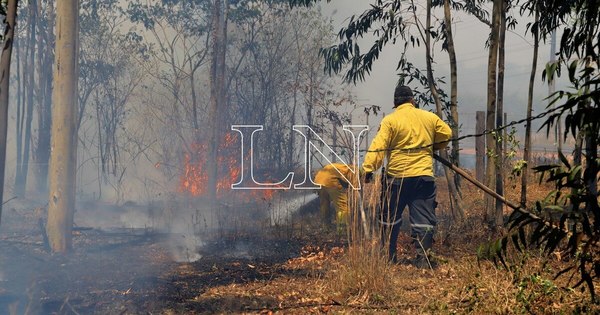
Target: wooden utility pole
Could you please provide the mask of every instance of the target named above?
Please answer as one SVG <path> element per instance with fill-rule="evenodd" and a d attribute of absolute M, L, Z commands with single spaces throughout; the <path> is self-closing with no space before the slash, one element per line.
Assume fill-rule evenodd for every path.
<path fill-rule="evenodd" d="M 8 112 L 9 98 L 9 89 L 10 69 L 14 36 L 16 17 L 17 4 L 18 0 L 9 0 L 7 4 L 7 12 L 4 36 L 4 42 L 0 59 L 0 223 L 1 219 L 3 200 L 5 167 L 7 138 Z"/>
<path fill-rule="evenodd" d="M 78 108 L 77 104 L 78 94 L 78 62 L 79 0 L 62 0 L 56 2 L 57 8 L 56 40 L 54 72 L 54 87 L 52 98 L 54 106 L 52 110 L 52 133 L 49 178 L 49 195 L 47 233 L 52 252 L 66 252 L 72 248 L 72 229 L 74 212 L 76 184 L 77 122 Z"/>
<path fill-rule="evenodd" d="M 485 131 L 486 119 L 486 115 L 485 111 L 476 111 L 476 134 L 481 136 L 476 137 L 475 149 L 476 159 L 475 165 L 476 173 L 476 179 L 480 182 L 484 182 L 485 176 L 485 162 L 486 158 L 485 143 L 486 138 L 482 135 Z"/>

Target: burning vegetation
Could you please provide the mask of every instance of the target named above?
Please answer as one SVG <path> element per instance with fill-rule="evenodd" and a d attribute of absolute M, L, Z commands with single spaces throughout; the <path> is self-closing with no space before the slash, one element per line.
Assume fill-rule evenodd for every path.
<path fill-rule="evenodd" d="M 223 136 L 218 149 L 217 168 L 218 179 L 216 186 L 217 198 L 221 199 L 225 197 L 233 197 L 237 200 L 242 201 L 263 200 L 268 201 L 272 199 L 275 190 L 271 189 L 249 189 L 237 190 L 234 195 L 231 186 L 240 181 L 242 172 L 242 164 L 241 157 L 244 161 L 245 173 L 249 173 L 252 166 L 250 163 L 250 158 L 251 150 L 245 153 L 241 153 L 241 145 L 239 139 L 239 134 L 228 132 Z M 183 159 L 184 165 L 179 184 L 178 191 L 192 197 L 207 197 L 208 191 L 207 187 L 209 182 L 207 167 L 208 152 L 206 143 L 192 143 L 190 153 L 185 153 Z M 259 176 L 260 180 L 269 179 L 268 176 Z"/>

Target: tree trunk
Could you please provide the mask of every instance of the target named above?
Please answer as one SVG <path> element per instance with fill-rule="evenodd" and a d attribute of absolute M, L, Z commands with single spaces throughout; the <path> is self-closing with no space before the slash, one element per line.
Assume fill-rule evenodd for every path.
<path fill-rule="evenodd" d="M 437 115 L 442 119 L 442 107 L 439 95 L 434 80 L 432 67 L 431 46 L 431 35 L 430 31 L 431 25 L 431 10 L 432 0 L 427 0 L 427 14 L 426 21 L 425 40 L 426 56 L 427 74 L 428 84 L 435 102 Z M 449 169 L 448 168 L 444 168 L 452 203 L 451 202 L 452 215 L 455 220 L 462 220 L 464 217 L 464 212 L 462 206 L 462 200 L 455 185 L 455 182 Z M 444 150 L 439 150 L 439 153 L 442 158 L 448 159 L 447 152 Z"/>
<path fill-rule="evenodd" d="M 57 20 L 56 31 L 57 35 L 55 53 L 54 80 L 55 84 L 52 96 L 54 106 L 52 112 L 52 135 L 49 180 L 49 195 L 47 233 L 52 252 L 66 252 L 72 248 L 72 230 L 74 211 L 76 185 L 77 143 L 77 118 L 78 108 L 77 103 L 78 97 L 78 20 L 79 4 L 78 0 L 62 0 L 57 2 Z"/>
<path fill-rule="evenodd" d="M 15 78 L 16 88 L 16 114 L 15 131 L 16 137 L 15 141 L 16 151 L 16 162 L 15 191 L 17 191 L 19 172 L 19 167 L 22 163 L 23 131 L 24 120 L 25 100 L 23 99 L 25 82 L 24 76 L 25 70 L 21 71 L 22 67 L 25 68 L 25 65 L 22 65 L 21 55 L 23 54 L 27 55 L 27 52 L 21 53 L 21 44 L 19 40 L 19 26 L 15 25 L 16 40 L 14 42 L 14 50 L 16 51 L 15 58 L 16 74 Z"/>
<path fill-rule="evenodd" d="M 35 185 L 37 194 L 47 195 L 48 175 L 48 170 L 50 154 L 50 131 L 52 118 L 51 114 L 53 82 L 52 66 L 54 57 L 54 52 L 52 48 L 54 45 L 54 22 L 55 18 L 53 1 L 46 1 L 46 5 L 47 25 L 39 29 L 40 39 L 42 45 L 38 45 L 38 62 L 39 66 L 38 70 L 40 89 L 38 97 L 39 101 L 37 111 L 38 115 L 37 142 L 36 149 L 34 153 L 34 161 L 36 162 L 35 173 Z M 38 7 L 38 17 L 42 17 L 41 4 Z"/>
<path fill-rule="evenodd" d="M 48 73 L 43 84 L 43 102 L 39 104 L 38 113 L 38 131 L 36 151 L 35 150 L 36 172 L 36 192 L 40 194 L 46 194 L 48 190 L 48 179 L 51 141 L 51 133 L 49 131 L 52 127 L 52 102 L 53 80 L 51 73 L 51 63 L 45 62 L 45 67 L 42 71 Z"/>
<path fill-rule="evenodd" d="M 29 70 L 27 64 L 27 57 L 29 54 L 29 50 L 31 47 L 28 42 L 24 47 L 24 52 L 20 51 L 21 47 L 18 34 L 19 32 L 19 25 L 15 25 L 16 40 L 14 42 L 14 49 L 17 51 L 16 56 L 16 70 L 17 74 L 16 79 L 17 85 L 17 89 L 16 128 L 16 137 L 15 141 L 16 147 L 16 164 L 14 190 L 17 195 L 21 185 L 21 172 L 23 157 L 23 142 L 25 113 L 25 109 L 27 101 L 24 96 L 26 95 L 25 88 L 27 85 L 27 79 L 25 74 Z M 21 61 L 21 55 L 25 55 L 25 58 Z M 21 63 L 23 67 L 23 71 L 21 71 Z M 28 33 L 30 29 L 28 27 L 27 32 Z M 25 21 L 21 21 L 22 24 Z M 28 37 L 26 33 L 25 37 Z"/>
<path fill-rule="evenodd" d="M 526 209 L 527 201 L 527 186 L 529 165 L 530 161 L 531 139 L 531 122 L 533 101 L 533 97 L 537 67 L 538 52 L 539 44 L 539 32 L 534 30 L 534 41 L 533 58 L 528 91 L 528 100 L 526 113 L 527 123 L 526 121 L 525 140 L 523 155 L 523 159 L 525 162 L 525 166 L 523 167 L 521 179 L 521 191 L 520 202 L 522 207 Z M 535 14 L 535 23 L 537 23 L 539 19 L 537 8 Z"/>
<path fill-rule="evenodd" d="M 488 76 L 487 99 L 486 124 L 486 130 L 490 131 L 494 129 L 496 114 L 497 84 L 496 82 L 500 21 L 503 0 L 494 0 L 492 18 L 492 23 L 488 61 Z M 496 148 L 496 141 L 495 137 L 492 133 L 488 133 L 486 137 L 486 143 L 488 155 L 486 168 L 485 185 L 494 190 L 495 180 L 495 165 L 497 157 Z M 502 223 L 497 221 L 495 212 L 494 199 L 486 194 L 485 198 L 486 220 L 490 226 L 494 229 L 498 228 Z"/>
<path fill-rule="evenodd" d="M 562 119 L 557 119 L 555 129 L 555 139 L 557 146 L 557 150 L 562 153 L 562 144 L 563 140 L 562 127 Z M 550 59 L 549 63 L 556 63 L 556 30 L 554 29 L 551 34 L 550 49 Z M 549 89 L 548 94 L 549 107 L 551 104 L 552 106 L 550 97 L 554 94 L 555 90 L 555 83 L 554 76 L 551 76 L 548 85 Z"/>
<path fill-rule="evenodd" d="M 2 208 L 3 204 L 5 167 L 6 155 L 7 133 L 8 117 L 10 69 L 13 45 L 17 5 L 18 0 L 8 0 L 7 7 L 7 15 L 5 18 L 4 42 L 0 59 L 0 224 L 1 222 Z"/>
<path fill-rule="evenodd" d="M 209 196 L 214 199 L 217 194 L 218 166 L 218 147 L 221 124 L 219 111 L 223 109 L 224 93 L 224 80 L 225 54 L 226 50 L 225 43 L 225 29 L 226 25 L 224 13 L 224 4 L 222 0 L 215 0 L 213 4 L 212 23 L 212 57 L 210 71 L 210 100 L 208 114 L 208 119 L 210 126 L 208 136 L 208 159 L 207 163 L 208 173 L 208 187 L 207 191 Z"/>
<path fill-rule="evenodd" d="M 459 142 L 457 139 L 459 135 L 459 118 L 457 104 L 458 87 L 457 66 L 457 62 L 452 30 L 452 22 L 450 4 L 450 0 L 444 0 L 444 6 L 445 30 L 447 42 L 447 48 L 450 65 L 451 90 L 450 109 L 452 134 L 453 140 L 451 144 L 452 146 L 451 155 L 452 161 L 456 166 L 460 167 L 460 149 Z M 458 191 L 460 192 L 460 184 L 461 178 L 459 174 L 455 174 L 454 181 Z"/>
<path fill-rule="evenodd" d="M 25 68 L 28 77 L 26 81 L 27 85 L 26 110 L 23 114 L 25 115 L 24 137 L 22 139 L 22 152 L 20 152 L 21 157 L 19 165 L 17 165 L 17 176 L 15 176 L 15 195 L 24 197 L 27 183 L 29 163 L 31 136 L 31 129 L 33 114 L 34 102 L 35 76 L 34 78 L 35 70 L 36 27 L 37 17 L 36 1 L 32 0 L 29 4 L 29 41 L 28 45 L 29 53 L 27 57 L 27 65 Z"/>
<path fill-rule="evenodd" d="M 315 75 L 314 70 L 313 63 L 310 63 L 309 76 L 308 98 L 308 102 L 306 107 L 307 113 L 307 125 L 311 128 L 315 127 L 313 123 L 313 111 L 315 103 L 314 93 Z M 311 148 L 310 144 L 312 140 L 312 132 L 308 132 L 306 136 L 306 147 L 304 151 L 305 155 L 305 160 L 304 160 L 307 165 L 311 165 Z"/>
<path fill-rule="evenodd" d="M 586 211 L 588 211 L 588 215 L 593 215 L 596 219 L 599 214 L 598 199 L 598 149 L 598 128 L 596 123 L 588 122 L 583 126 L 585 146 L 585 169 L 583 172 L 583 179 L 589 195 L 589 201 L 586 202 Z M 592 67 L 592 64 L 598 65 L 600 61 L 597 55 L 593 53 L 595 47 L 593 44 L 593 27 L 589 26 L 586 35 L 586 51 L 588 58 L 586 58 L 586 68 Z M 587 111 L 596 110 L 598 104 L 593 104 L 591 99 L 588 98 L 584 105 Z M 588 85 L 585 88 L 585 94 L 590 96 L 591 87 L 589 74 L 585 80 Z M 594 224 L 597 232 L 600 225 L 596 221 Z M 588 18 L 594 14 L 591 10 L 588 14 Z M 597 82 L 593 86 L 597 91 L 598 85 Z M 599 14 L 596 10 L 595 14 Z"/>
<path fill-rule="evenodd" d="M 503 103 L 503 88 L 504 80 L 505 58 L 506 13 L 508 4 L 507 5 L 507 0 L 503 0 L 502 3 L 500 22 L 498 49 L 498 65 L 497 88 L 496 121 L 496 129 L 499 130 L 503 125 L 503 118 L 504 114 Z M 495 167 L 496 169 L 496 177 L 495 190 L 498 195 L 503 196 L 504 194 L 504 168 L 504 143 L 505 139 L 502 138 L 503 132 L 498 131 L 496 134 L 498 141 L 496 141 L 496 154 L 497 158 Z M 496 199 L 495 202 L 495 217 L 496 225 L 499 226 L 503 224 L 503 211 L 504 205 L 500 200 Z"/>

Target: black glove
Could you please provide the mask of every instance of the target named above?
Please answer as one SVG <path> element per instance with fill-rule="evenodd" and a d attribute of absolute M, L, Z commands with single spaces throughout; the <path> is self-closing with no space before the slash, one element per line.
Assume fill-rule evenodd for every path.
<path fill-rule="evenodd" d="M 337 179 L 340 184 L 344 189 L 348 189 L 349 186 L 348 182 L 347 182 L 344 180 L 340 178 L 337 178 Z"/>

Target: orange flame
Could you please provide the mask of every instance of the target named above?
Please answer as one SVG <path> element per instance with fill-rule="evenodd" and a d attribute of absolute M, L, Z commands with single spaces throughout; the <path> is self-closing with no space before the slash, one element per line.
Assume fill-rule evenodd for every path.
<path fill-rule="evenodd" d="M 206 161 L 208 157 L 207 152 L 208 145 L 204 143 L 196 143 L 192 145 L 192 152 L 184 154 L 184 163 L 183 172 L 180 178 L 180 182 L 178 191 L 194 197 L 200 197 L 208 195 L 208 177 Z M 216 188 L 218 198 L 223 198 L 227 193 L 231 191 L 231 185 L 238 181 L 241 173 L 239 157 L 240 158 L 238 139 L 237 134 L 230 133 L 226 133 L 218 150 L 218 157 L 217 161 L 218 173 Z M 243 190 L 236 193 L 236 197 L 241 196 L 245 199 L 248 198 L 270 200 L 274 194 L 274 190 Z M 245 165 L 249 165 L 249 152 L 244 158 L 245 162 L 248 161 Z"/>

